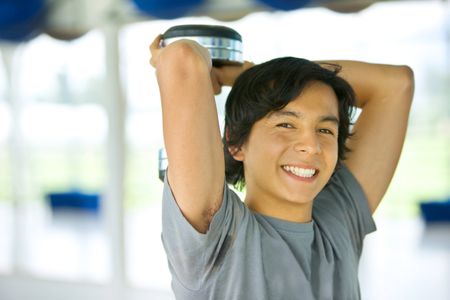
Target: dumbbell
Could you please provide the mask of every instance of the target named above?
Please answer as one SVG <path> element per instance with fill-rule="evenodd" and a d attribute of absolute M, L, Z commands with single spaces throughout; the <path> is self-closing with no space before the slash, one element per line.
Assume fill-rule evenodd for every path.
<path fill-rule="evenodd" d="M 208 50 L 212 59 L 213 66 L 218 67 L 225 65 L 238 65 L 243 64 L 242 45 L 242 39 L 240 34 L 231 28 L 223 26 L 191 24 L 193 25 L 180 25 L 169 28 L 162 36 L 162 46 L 166 46 L 180 39 L 189 39 L 197 42 Z"/>

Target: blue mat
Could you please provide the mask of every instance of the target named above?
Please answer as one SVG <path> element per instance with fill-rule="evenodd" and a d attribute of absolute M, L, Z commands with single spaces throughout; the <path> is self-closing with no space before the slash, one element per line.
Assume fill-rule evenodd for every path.
<path fill-rule="evenodd" d="M 440 222 L 450 222 L 450 199 L 445 200 L 425 202 L 421 202 L 420 205 L 422 216 L 427 223 Z"/>
<path fill-rule="evenodd" d="M 62 208 L 68 208 L 85 211 L 89 211 L 93 212 L 98 213 L 100 206 L 100 200 L 101 198 L 99 194 L 90 194 L 77 191 L 73 191 L 69 192 L 60 192 L 50 193 L 46 195 L 47 201 L 53 211 Z"/>

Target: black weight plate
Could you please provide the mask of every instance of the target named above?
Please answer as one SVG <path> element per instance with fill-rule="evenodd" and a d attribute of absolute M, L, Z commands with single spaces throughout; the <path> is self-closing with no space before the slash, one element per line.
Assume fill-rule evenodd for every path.
<path fill-rule="evenodd" d="M 174 26 L 168 29 L 163 35 L 163 39 L 187 36 L 205 36 L 212 37 L 227 38 L 242 41 L 241 35 L 237 32 L 229 27 L 212 25 L 197 25 L 194 24 L 190 25 L 182 25 Z"/>

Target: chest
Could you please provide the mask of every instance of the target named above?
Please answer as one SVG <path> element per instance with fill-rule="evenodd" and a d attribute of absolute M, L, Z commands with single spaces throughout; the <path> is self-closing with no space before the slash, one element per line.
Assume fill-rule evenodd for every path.
<path fill-rule="evenodd" d="M 241 243 L 237 242 L 229 257 L 231 266 L 237 267 L 222 279 L 228 277 L 230 281 L 245 283 L 242 287 L 235 287 L 244 293 L 249 292 L 254 295 L 260 293 L 260 299 L 357 299 L 359 294 L 358 279 L 357 280 L 358 261 L 357 257 L 353 255 L 349 245 L 349 249 L 337 249 L 333 242 L 322 236 L 314 235 L 312 239 L 308 238 L 296 238 L 280 233 L 276 234 L 272 233 L 268 234 L 263 233 Z M 240 276 L 242 276 L 241 280 L 232 280 Z"/>

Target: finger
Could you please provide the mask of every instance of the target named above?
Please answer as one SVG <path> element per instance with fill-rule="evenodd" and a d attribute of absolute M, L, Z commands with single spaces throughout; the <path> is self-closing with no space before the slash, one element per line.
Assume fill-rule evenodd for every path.
<path fill-rule="evenodd" d="M 243 68 L 245 70 L 246 70 L 256 65 L 255 64 L 255 63 L 251 61 L 244 61 Z"/>
<path fill-rule="evenodd" d="M 228 86 L 232 86 L 235 80 L 239 75 L 243 71 L 241 66 L 229 65 L 225 66 L 223 66 L 219 68 L 214 68 L 215 73 L 221 84 L 222 85 Z"/>
<path fill-rule="evenodd" d="M 153 56 L 152 56 L 149 61 L 150 65 L 154 67 L 155 67 L 155 60 L 154 62 Z"/>
<path fill-rule="evenodd" d="M 149 47 L 151 53 L 150 64 L 154 67 L 156 67 L 156 62 L 161 41 L 162 37 L 162 36 L 160 33 L 153 41 Z"/>
<path fill-rule="evenodd" d="M 222 86 L 220 84 L 216 79 L 213 79 L 212 82 L 214 94 L 217 95 L 221 93 Z"/>
<path fill-rule="evenodd" d="M 150 58 L 149 62 L 151 66 L 156 67 L 156 55 L 152 53 L 151 57 Z"/>
<path fill-rule="evenodd" d="M 221 93 L 222 87 L 220 85 L 216 84 L 215 86 L 214 84 L 214 93 L 215 95 L 219 95 Z"/>
<path fill-rule="evenodd" d="M 162 35 L 160 34 L 159 33 L 150 45 L 150 51 L 156 50 L 156 49 L 160 48 L 160 44 L 162 39 Z"/>
<path fill-rule="evenodd" d="M 219 76 L 218 78 L 216 71 L 218 70 L 212 69 L 211 72 L 211 78 L 214 94 L 216 95 L 220 94 L 222 89 L 222 85 L 220 81 Z"/>

